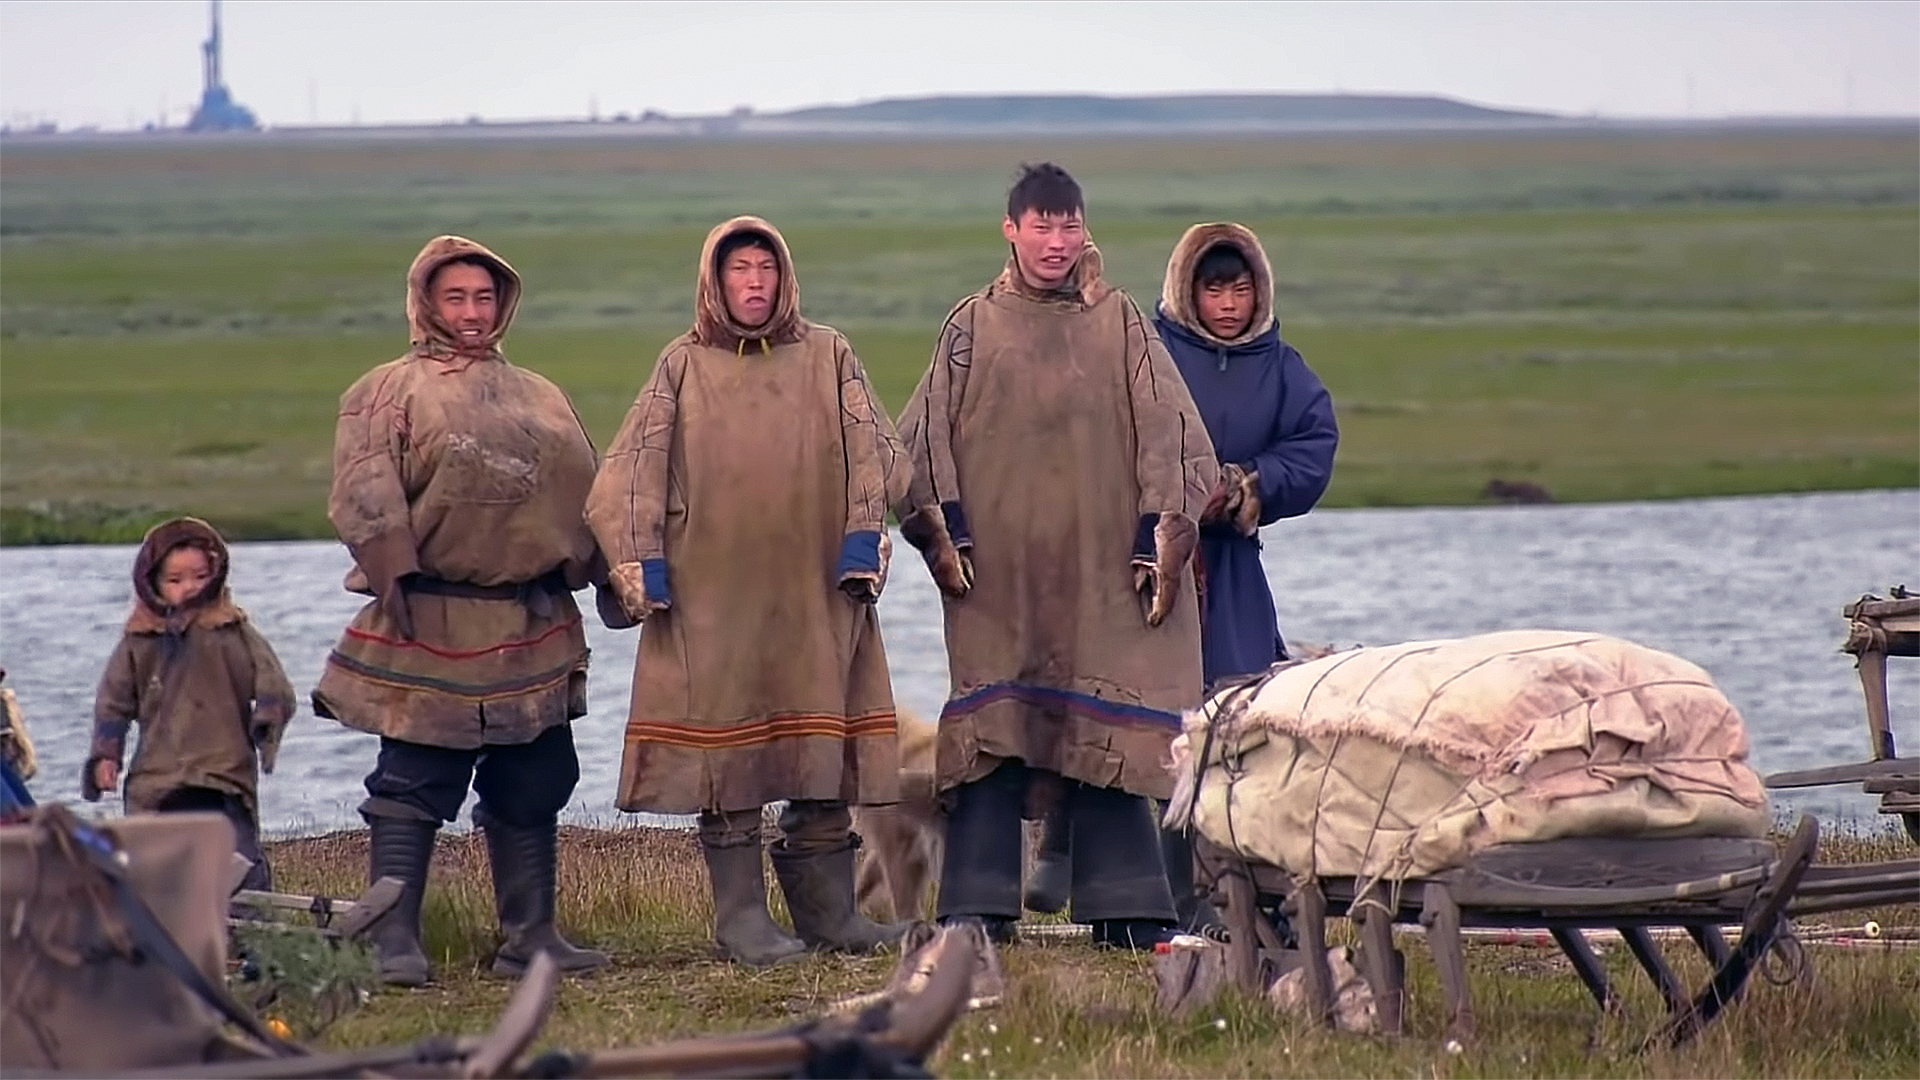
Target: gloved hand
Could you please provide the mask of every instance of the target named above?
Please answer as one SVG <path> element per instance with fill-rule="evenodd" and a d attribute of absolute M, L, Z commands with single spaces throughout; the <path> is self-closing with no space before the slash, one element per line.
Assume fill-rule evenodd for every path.
<path fill-rule="evenodd" d="M 1236 465 L 1224 465 L 1214 488 L 1201 512 L 1199 521 L 1203 525 L 1211 525 L 1222 521 L 1227 515 L 1229 498 L 1237 493 L 1237 480 L 1229 478 L 1227 470 L 1238 469 Z"/>
<path fill-rule="evenodd" d="M 386 615 L 404 640 L 411 641 L 415 639 L 415 630 L 406 594 L 406 583 L 413 575 L 409 573 L 382 583 L 376 591 L 376 601 L 380 611 Z"/>
<path fill-rule="evenodd" d="M 878 569 L 873 571 L 857 570 L 844 573 L 839 583 L 839 588 L 855 601 L 862 603 L 876 603 L 885 586 L 890 568 L 892 542 L 888 533 L 882 529 L 877 541 Z"/>
<path fill-rule="evenodd" d="M 103 794 L 116 789 L 119 781 L 120 762 L 117 757 L 94 756 L 90 755 L 83 766 L 81 781 L 82 798 L 89 802 L 98 802 Z"/>
<path fill-rule="evenodd" d="M 920 551 L 937 586 L 945 596 L 956 599 L 966 596 L 974 584 L 974 572 L 970 557 L 971 542 L 957 546 L 944 523 L 939 520 L 941 513 L 937 508 L 910 513 L 901 523 L 902 535 Z"/>
<path fill-rule="evenodd" d="M 1232 522 L 1237 531 L 1246 537 L 1257 534 L 1262 507 L 1259 491 L 1257 472 L 1232 464 L 1222 466 L 1222 483 L 1232 485 L 1225 501 L 1223 517 Z"/>
<path fill-rule="evenodd" d="M 625 562 L 611 568 L 609 572 L 609 586 L 628 617 L 641 623 L 653 612 L 668 609 L 672 605 L 666 590 L 665 560 L 648 560 L 656 565 L 650 568 L 646 562 Z M 649 588 L 649 577 L 653 587 Z"/>
<path fill-rule="evenodd" d="M 1181 580 L 1198 545 L 1198 527 L 1191 519 L 1177 512 L 1160 513 L 1152 529 L 1152 556 L 1148 557 L 1137 553 L 1133 562 L 1135 589 L 1141 596 L 1143 613 L 1149 627 L 1158 627 L 1171 612 L 1177 599 Z"/>

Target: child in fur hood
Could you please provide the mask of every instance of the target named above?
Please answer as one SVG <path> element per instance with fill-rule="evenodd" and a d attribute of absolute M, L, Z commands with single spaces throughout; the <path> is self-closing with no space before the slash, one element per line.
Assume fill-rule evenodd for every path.
<path fill-rule="evenodd" d="M 135 602 L 97 689 L 93 740 L 81 777 L 83 798 L 92 802 L 119 785 L 128 728 L 137 722 L 141 736 L 125 777 L 124 805 L 127 812 L 213 811 L 226 815 L 236 830 L 236 851 L 253 863 L 244 887 L 270 889 L 271 874 L 258 843 L 258 772 L 272 772 L 282 731 L 292 715 L 293 690 L 274 652 L 231 599 L 227 587 L 229 556 L 225 542 L 211 526 L 195 518 L 179 518 L 155 526 L 145 537 L 132 569 Z"/>

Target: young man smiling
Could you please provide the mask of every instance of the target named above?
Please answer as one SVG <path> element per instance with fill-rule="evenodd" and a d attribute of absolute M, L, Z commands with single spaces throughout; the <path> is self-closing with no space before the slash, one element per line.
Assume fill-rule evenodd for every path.
<path fill-rule="evenodd" d="M 1088 241 L 1081 188 L 1064 169 L 1046 163 L 1025 168 L 1009 193 L 1003 229 L 1012 257 L 992 284 L 961 301 L 946 320 L 926 375 L 902 415 L 901 434 L 913 462 L 913 489 L 899 509 L 903 535 L 922 552 L 943 595 L 952 693 L 939 722 L 938 785 L 952 800 L 937 913 L 943 918 L 975 917 L 1004 940 L 1021 911 L 1021 820 L 1031 790 L 1058 790 L 1071 838 L 1072 911 L 1105 944 L 1144 948 L 1161 939 L 1175 916 L 1148 799 L 1170 794 L 1164 760 L 1183 711 L 1201 697 L 1199 623 L 1190 563 L 1198 519 L 1218 474 L 1198 414 L 1165 349 L 1133 302 L 1102 280 L 1099 252 Z"/>

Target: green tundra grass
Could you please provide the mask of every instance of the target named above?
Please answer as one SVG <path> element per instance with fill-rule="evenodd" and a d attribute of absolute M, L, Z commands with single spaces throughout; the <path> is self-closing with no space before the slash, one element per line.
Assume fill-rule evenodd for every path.
<path fill-rule="evenodd" d="M 1232 141 L 701 141 L 614 139 L 144 141 L 8 144 L 0 157 L 0 533 L 6 543 L 132 538 L 160 513 L 198 512 L 237 537 L 321 536 L 337 395 L 361 372 L 404 351 L 403 271 L 425 239 L 448 230 L 478 237 L 517 265 L 529 287 L 507 351 L 569 390 L 595 442 L 605 445 L 661 346 L 690 320 L 694 262 L 705 230 L 733 212 L 762 213 L 782 228 L 794 248 L 806 314 L 848 332 L 891 408 L 905 403 L 950 304 L 995 274 L 1005 254 L 997 229 L 1005 186 L 1018 161 L 1055 158 L 1081 178 L 1110 276 L 1150 306 L 1173 241 L 1196 220 L 1238 219 L 1260 232 L 1274 261 L 1284 331 L 1331 387 L 1344 433 L 1328 506 L 1468 503 L 1492 477 L 1536 481 L 1564 502 L 1920 485 L 1920 141 L 1911 130 L 1806 129 L 1763 132 L 1321 136 Z"/>
<path fill-rule="evenodd" d="M 1003 951 L 1008 990 L 1002 1006 L 964 1016 L 929 1063 L 934 1075 L 989 1080 L 1005 1077 L 1677 1077 L 1863 1077 L 1920 1075 L 1920 964 L 1911 945 L 1844 947 L 1808 943 L 1809 975 L 1784 986 L 1755 975 L 1738 1003 L 1689 1045 L 1642 1054 L 1638 1047 L 1663 1019 L 1661 1000 L 1623 947 L 1598 945 L 1623 1007 L 1601 1014 L 1565 959 L 1554 949 L 1470 944 L 1467 964 L 1480 1037 L 1448 1048 L 1442 999 L 1430 953 L 1416 936 L 1399 941 L 1409 976 L 1406 1035 L 1399 1039 L 1328 1032 L 1255 999 L 1231 995 L 1178 1021 L 1158 1010 L 1149 958 L 1097 949 L 1087 942 L 1032 938 Z M 818 1014 L 840 999 L 884 986 L 896 958 L 816 956 L 790 966 L 757 971 L 714 960 L 706 879 L 691 834 L 629 828 L 567 829 L 562 837 L 558 908 L 565 932 L 612 955 L 609 969 L 563 982 L 536 1045 L 582 1051 L 644 1046 L 671 1039 L 782 1028 Z M 290 992 L 268 1009 L 315 1045 L 334 1050 L 403 1045 L 435 1035 L 480 1034 L 492 1027 L 513 985 L 484 974 L 498 940 L 483 844 L 470 832 L 441 837 L 424 911 L 425 942 L 438 982 L 419 990 L 384 990 L 329 1027 Z M 268 844 L 280 887 L 337 896 L 357 894 L 366 881 L 366 833 L 358 830 Z M 1821 863 L 1880 861 L 1911 856 L 1905 836 L 1882 831 L 1823 838 Z M 1879 921 L 1891 938 L 1913 932 L 1920 904 L 1802 918 L 1801 933 Z M 1711 975 L 1690 944 L 1663 947 L 1691 990 Z M 1339 943 L 1353 940 L 1346 919 L 1329 926 Z M 778 889 L 769 887 L 776 915 L 783 915 Z"/>

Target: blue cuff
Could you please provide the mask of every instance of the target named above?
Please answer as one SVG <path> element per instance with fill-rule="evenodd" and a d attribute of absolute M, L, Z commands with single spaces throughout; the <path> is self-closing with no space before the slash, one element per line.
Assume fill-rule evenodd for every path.
<path fill-rule="evenodd" d="M 849 574 L 866 573 L 878 573 L 880 569 L 879 548 L 880 533 L 876 530 L 863 530 L 846 534 L 843 541 L 835 580 L 844 580 Z"/>
<path fill-rule="evenodd" d="M 111 742 L 124 742 L 132 723 L 130 719 L 122 718 L 118 719 L 102 719 L 96 721 L 93 734 L 95 739 L 103 740 Z"/>
<path fill-rule="evenodd" d="M 971 546 L 970 530 L 961 504 L 957 501 L 941 502 L 942 517 L 950 538 L 956 548 L 965 548 Z"/>
<path fill-rule="evenodd" d="M 1137 527 L 1133 556 L 1135 560 L 1152 562 L 1156 556 L 1155 530 L 1159 519 L 1159 514 L 1142 514 Z"/>
<path fill-rule="evenodd" d="M 642 560 L 643 586 L 650 601 L 665 605 L 671 603 L 666 560 L 662 558 Z"/>

